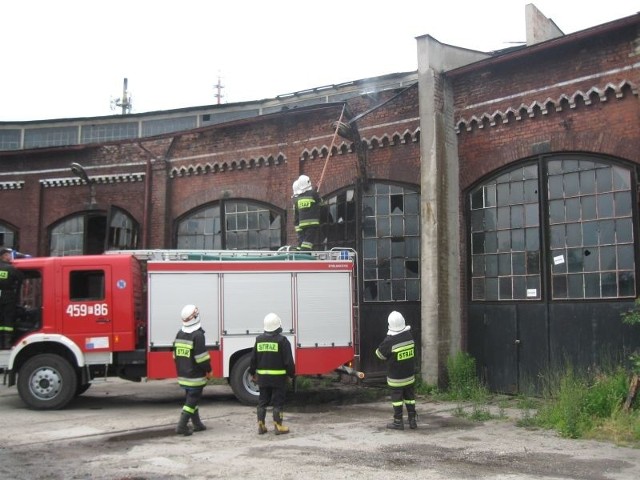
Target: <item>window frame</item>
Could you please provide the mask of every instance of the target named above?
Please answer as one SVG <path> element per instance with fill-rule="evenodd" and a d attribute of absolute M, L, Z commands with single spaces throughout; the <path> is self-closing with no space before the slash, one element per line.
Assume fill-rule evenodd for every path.
<path fill-rule="evenodd" d="M 467 238 L 467 258 L 468 300 L 473 303 L 539 301 L 553 302 L 622 300 L 635 298 L 637 294 L 637 276 L 638 264 L 637 243 L 638 207 L 635 201 L 637 193 L 636 176 L 637 167 L 627 162 L 603 156 L 587 154 L 553 154 L 524 160 L 486 176 L 467 189 L 465 195 L 465 227 Z M 539 297 L 516 298 L 501 295 L 507 279 L 515 277 L 512 270 L 509 275 L 500 274 L 499 265 L 487 276 L 478 258 L 479 252 L 473 238 L 491 230 L 478 228 L 482 225 L 478 209 L 479 192 L 502 179 L 510 185 L 513 173 L 534 166 L 537 172 L 539 267 Z M 604 190 L 598 185 L 598 171 L 604 178 L 611 177 L 611 189 Z M 614 268 L 603 268 L 602 254 L 616 263 Z M 622 236 L 601 241 L 613 229 Z M 615 294 L 606 284 L 615 282 Z M 504 225 L 496 213 L 496 225 Z M 612 182 L 623 179 L 618 188 Z M 605 214 L 599 217 L 600 204 Z M 487 292 L 488 287 L 496 291 L 491 294 Z M 512 247 L 506 253 L 514 254 Z M 618 203 L 623 208 L 615 210 Z M 523 198 L 527 198 L 526 188 Z M 608 228 L 604 223 L 612 223 Z M 496 197 L 496 209 L 499 202 Z"/>
<path fill-rule="evenodd" d="M 285 236 L 285 211 L 272 205 L 249 199 L 238 198 L 234 199 L 226 199 L 202 205 L 187 212 L 174 221 L 174 244 L 177 249 L 206 250 L 276 250 L 281 247 Z M 191 234 L 180 234 L 184 224 L 189 221 L 201 223 L 194 224 L 195 232 Z M 256 247 L 251 246 L 251 239 L 260 238 L 263 231 L 268 233 L 268 245 L 263 245 L 260 240 Z M 233 242 L 231 236 L 233 232 L 236 236 L 235 240 L 239 240 L 245 244 L 247 248 L 236 248 L 238 244 Z M 264 214 L 269 214 L 266 230 L 259 227 L 264 224 Z M 197 215 L 211 210 L 212 215 L 198 219 Z M 195 245 L 186 245 L 187 238 L 192 238 Z M 208 225 L 212 234 L 204 236 Z M 257 224 L 258 228 L 250 228 L 250 224 Z M 207 237 L 211 237 L 211 241 L 207 241 Z M 278 239 L 274 238 L 276 231 Z M 206 224 L 210 219 L 211 225 Z M 252 221 L 251 216 L 256 216 Z M 236 228 L 228 228 L 235 225 Z"/>

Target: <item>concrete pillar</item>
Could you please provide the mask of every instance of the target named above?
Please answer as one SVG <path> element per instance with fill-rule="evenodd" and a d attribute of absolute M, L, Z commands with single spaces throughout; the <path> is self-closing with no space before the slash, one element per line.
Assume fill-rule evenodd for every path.
<path fill-rule="evenodd" d="M 486 54 L 447 46 L 427 35 L 418 38 L 418 65 L 421 165 L 421 300 L 422 344 L 421 370 L 423 379 L 430 384 L 442 384 L 446 377 L 446 363 L 449 356 L 461 349 L 461 316 L 460 275 L 461 262 L 460 241 L 461 198 L 459 188 L 459 168 L 456 137 L 454 127 L 454 111 L 453 94 L 444 73 L 449 69 L 485 58 Z"/>

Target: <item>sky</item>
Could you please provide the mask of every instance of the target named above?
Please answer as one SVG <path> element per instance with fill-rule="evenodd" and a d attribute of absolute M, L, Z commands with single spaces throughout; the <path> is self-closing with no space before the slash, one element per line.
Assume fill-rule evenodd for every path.
<path fill-rule="evenodd" d="M 532 3 L 566 35 L 640 12 L 640 0 L 609 0 L 603 8 L 584 0 L 386 0 L 4 0 L 0 2 L 0 38 L 2 65 L 0 76 L 0 122 L 119 115 L 123 109 L 114 105 L 122 96 L 125 77 L 134 113 L 218 104 L 216 84 L 221 83 L 221 104 L 265 99 L 297 91 L 388 74 L 417 70 L 417 37 L 428 34 L 444 44 L 487 52 L 507 48 L 526 41 L 525 4 Z"/>

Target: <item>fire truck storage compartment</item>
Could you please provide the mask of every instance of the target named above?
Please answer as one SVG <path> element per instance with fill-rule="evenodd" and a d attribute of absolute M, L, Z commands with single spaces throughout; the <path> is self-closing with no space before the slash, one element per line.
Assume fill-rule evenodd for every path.
<path fill-rule="evenodd" d="M 180 311 L 185 304 L 196 304 L 199 309 L 202 326 L 206 333 L 207 342 L 214 345 L 219 337 L 219 274 L 199 271 L 195 272 L 183 271 L 151 271 L 151 262 L 149 262 L 149 280 L 148 284 L 149 314 L 149 341 L 151 347 L 167 347 L 171 346 L 180 327 Z"/>
<path fill-rule="evenodd" d="M 310 273 L 300 273 L 296 274 L 297 290 L 297 296 L 296 300 L 298 325 L 297 332 L 297 342 L 301 347 L 320 346 L 352 346 L 352 330 L 351 317 L 352 313 L 351 282 L 349 272 L 329 272 L 322 275 Z"/>
<path fill-rule="evenodd" d="M 263 317 L 271 311 L 281 316 L 284 333 L 294 332 L 299 347 L 352 346 L 352 296 L 350 271 L 298 272 L 224 272 L 224 262 L 211 263 L 205 273 L 200 265 L 198 272 L 188 271 L 189 265 L 184 263 L 184 271 L 176 271 L 174 263 L 170 271 L 158 271 L 149 266 L 149 340 L 152 347 L 171 346 L 179 326 L 179 311 L 183 305 L 193 303 L 199 307 L 203 328 L 206 332 L 207 344 L 217 344 L 222 334 L 226 336 L 245 335 L 255 336 L 263 331 Z"/>
<path fill-rule="evenodd" d="M 266 314 L 272 312 L 281 317 L 283 332 L 291 332 L 293 328 L 293 317 L 292 274 L 288 272 L 277 273 L 257 272 L 244 272 L 240 273 L 223 273 L 223 334 L 228 335 L 248 334 L 255 336 L 263 331 L 263 320 Z"/>

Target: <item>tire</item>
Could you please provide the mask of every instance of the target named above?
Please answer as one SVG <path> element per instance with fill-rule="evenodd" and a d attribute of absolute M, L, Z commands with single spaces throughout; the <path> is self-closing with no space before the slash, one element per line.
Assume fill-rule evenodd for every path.
<path fill-rule="evenodd" d="M 40 354 L 29 359 L 19 370 L 17 386 L 19 395 L 28 407 L 37 410 L 54 410 L 64 408 L 74 397 L 78 389 L 78 383 L 76 371 L 68 361 L 59 355 L 51 354 Z"/>
<path fill-rule="evenodd" d="M 233 366 L 231 372 L 229 381 L 234 394 L 239 401 L 246 405 L 254 406 L 258 404 L 259 390 L 258 385 L 251 380 L 251 376 L 249 374 L 249 369 L 251 357 L 251 353 L 247 353 L 238 359 Z"/>

